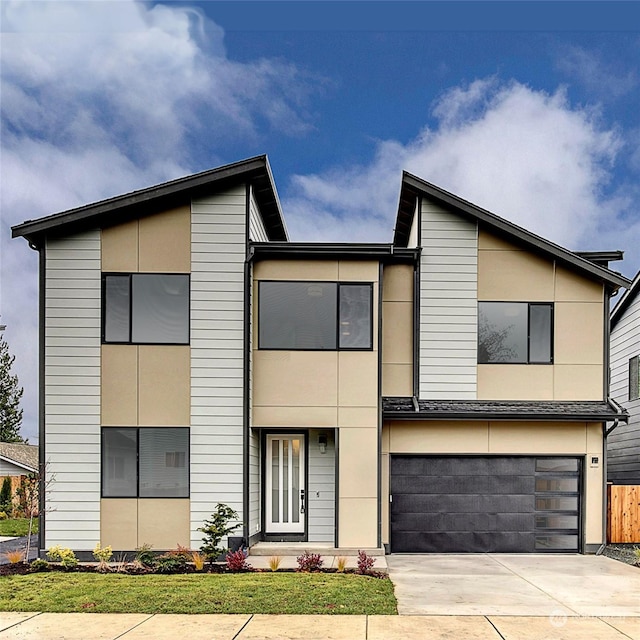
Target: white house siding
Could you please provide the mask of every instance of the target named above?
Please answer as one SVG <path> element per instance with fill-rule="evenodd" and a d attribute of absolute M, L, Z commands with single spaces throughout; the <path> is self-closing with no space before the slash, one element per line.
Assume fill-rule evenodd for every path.
<path fill-rule="evenodd" d="M 260 437 L 259 432 L 255 431 L 250 432 L 249 446 L 249 481 L 250 485 L 249 502 L 249 536 L 259 533 L 261 529 L 261 515 L 260 504 L 261 486 L 260 445 Z"/>
<path fill-rule="evenodd" d="M 269 239 L 266 232 L 262 218 L 259 212 L 259 209 L 252 191 L 251 190 L 249 205 L 249 218 L 250 220 L 249 235 L 250 240 L 256 242 L 267 242 Z"/>
<path fill-rule="evenodd" d="M 12 463 L 3 459 L 0 459 L 0 478 L 7 476 L 16 476 L 27 475 L 32 472 L 25 468 Z"/>
<path fill-rule="evenodd" d="M 477 388 L 477 225 L 447 211 L 423 198 L 421 208 L 421 240 L 422 252 L 420 264 L 420 338 L 419 393 L 421 399 L 475 399 Z"/>
<path fill-rule="evenodd" d="M 613 398 L 630 412 L 629 425 L 620 424 L 608 437 L 608 480 L 617 484 L 640 484 L 640 400 L 628 401 L 629 377 L 629 359 L 640 354 L 640 298 L 636 297 L 619 319 L 611 334 L 611 384 L 610 391 Z"/>
<path fill-rule="evenodd" d="M 100 232 L 96 230 L 60 239 L 48 239 L 46 245 L 45 356 L 45 454 L 47 478 L 51 480 L 47 492 L 47 506 L 44 547 L 58 544 L 78 550 L 91 550 L 99 540 L 100 530 L 100 393 L 101 271 Z"/>
<path fill-rule="evenodd" d="M 193 546 L 200 546 L 202 536 L 197 530 L 219 502 L 230 505 L 243 519 L 243 371 L 244 303 L 243 299 L 246 222 L 246 191 L 243 185 L 232 190 L 191 202 L 192 236 L 191 295 L 191 530 Z"/>
<path fill-rule="evenodd" d="M 320 453 L 318 445 L 318 430 L 309 430 L 307 507 L 308 511 L 308 540 L 315 542 L 334 542 L 335 536 L 335 446 L 334 435 L 332 431 L 321 431 L 329 437 L 325 454 Z"/>

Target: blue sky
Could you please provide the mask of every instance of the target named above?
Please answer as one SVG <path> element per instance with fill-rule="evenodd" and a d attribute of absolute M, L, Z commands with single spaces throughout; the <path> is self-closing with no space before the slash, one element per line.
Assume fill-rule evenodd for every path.
<path fill-rule="evenodd" d="M 0 314 L 24 389 L 24 435 L 37 441 L 37 260 L 23 240 L 10 240 L 10 225 L 261 153 L 268 153 L 293 240 L 390 241 L 401 172 L 405 169 L 571 249 L 623 249 L 627 259 L 617 267 L 630 278 L 640 267 L 640 87 L 640 2 L 270 2 L 178 2 L 2 0 L 1 82 Z"/>

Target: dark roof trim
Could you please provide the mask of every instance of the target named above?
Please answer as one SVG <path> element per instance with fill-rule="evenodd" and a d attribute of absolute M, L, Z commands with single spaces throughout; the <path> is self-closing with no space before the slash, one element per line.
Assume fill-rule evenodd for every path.
<path fill-rule="evenodd" d="M 623 296 L 619 299 L 610 316 L 611 320 L 610 328 L 612 331 L 622 317 L 625 311 L 636 298 L 640 289 L 640 270 L 634 278 L 632 284 L 625 292 Z"/>
<path fill-rule="evenodd" d="M 476 220 L 510 239 L 556 259 L 604 283 L 626 288 L 632 283 L 623 276 L 607 269 L 524 229 L 496 215 L 405 171 L 403 175 L 394 239 L 394 245 L 402 247 L 407 246 L 418 197 L 427 196 L 448 209 L 452 209 L 462 216 Z"/>
<path fill-rule="evenodd" d="M 610 402 L 564 401 L 517 402 L 497 401 L 418 401 L 418 410 L 416 411 L 412 398 L 383 398 L 383 418 L 389 420 L 418 420 L 422 421 L 437 420 L 443 421 L 456 420 L 500 421 L 511 420 L 525 421 L 602 422 L 618 420 L 626 423 L 629 417 L 626 411 L 617 408 Z"/>
<path fill-rule="evenodd" d="M 608 269 L 609 262 L 619 261 L 623 260 L 624 255 L 624 251 L 618 250 L 612 251 L 579 251 L 573 252 L 578 256 Z"/>
<path fill-rule="evenodd" d="M 317 259 L 366 260 L 378 260 L 386 262 L 395 262 L 414 263 L 419 259 L 420 249 L 397 248 L 390 244 L 321 243 L 276 243 L 251 243 L 250 251 L 255 261 L 270 259 Z"/>
<path fill-rule="evenodd" d="M 226 185 L 249 182 L 253 185 L 253 192 L 261 211 L 268 236 L 271 240 L 286 241 L 288 237 L 269 163 L 266 154 L 167 182 L 154 186 L 31 221 L 27 221 L 12 228 L 12 237 L 24 236 L 31 244 L 38 246 L 46 234 L 52 232 L 58 233 L 63 229 L 76 230 L 98 226 L 106 221 L 101 217 L 109 215 L 109 223 L 118 222 L 149 212 L 158 211 L 160 207 L 171 206 L 179 200 L 183 201 L 187 195 L 194 196 L 210 191 L 213 186 L 223 189 Z"/>

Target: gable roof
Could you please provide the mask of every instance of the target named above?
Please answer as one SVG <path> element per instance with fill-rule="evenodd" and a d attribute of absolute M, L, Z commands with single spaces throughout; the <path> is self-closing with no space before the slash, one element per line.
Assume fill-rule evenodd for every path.
<path fill-rule="evenodd" d="M 259 206 L 269 239 L 279 241 L 289 240 L 270 166 L 266 154 L 171 181 L 62 212 L 35 220 L 30 220 L 12 227 L 12 237 L 24 236 L 35 249 L 40 246 L 48 233 L 71 233 L 106 224 L 114 224 L 182 204 L 187 197 L 197 197 L 211 192 L 212 188 L 221 189 L 237 184 L 250 183 Z"/>
<path fill-rule="evenodd" d="M 497 234 L 517 244 L 522 245 L 537 253 L 556 260 L 571 268 L 580 272 L 585 276 L 616 287 L 628 288 L 632 282 L 623 276 L 528 231 L 443 189 L 405 171 L 403 175 L 393 244 L 400 247 L 407 247 L 418 197 L 425 196 L 434 201 L 444 208 L 466 218 L 476 221 Z"/>
<path fill-rule="evenodd" d="M 640 270 L 634 278 L 630 287 L 625 292 L 623 296 L 619 299 L 611 313 L 610 322 L 611 329 L 613 329 L 617 323 L 622 317 L 625 311 L 636 298 L 640 289 Z"/>
<path fill-rule="evenodd" d="M 38 446 L 21 443 L 8 443 L 0 442 L 0 458 L 8 462 L 25 469 L 26 471 L 35 473 L 38 469 L 39 461 Z"/>

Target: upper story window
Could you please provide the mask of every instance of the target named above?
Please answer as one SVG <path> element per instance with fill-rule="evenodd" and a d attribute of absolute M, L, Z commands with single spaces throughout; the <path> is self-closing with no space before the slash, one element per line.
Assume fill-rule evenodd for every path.
<path fill-rule="evenodd" d="M 373 288 L 371 283 L 299 282 L 283 281 L 264 281 L 259 283 L 259 330 L 258 345 L 260 349 L 304 350 L 372 350 L 372 302 Z"/>
<path fill-rule="evenodd" d="M 640 356 L 635 356 L 629 359 L 629 401 L 640 399 L 640 365 L 639 367 Z"/>
<path fill-rule="evenodd" d="M 181 274 L 166 274 L 134 273 L 132 274 L 103 274 L 103 342 L 108 343 L 141 344 L 189 344 L 189 276 Z"/>
<path fill-rule="evenodd" d="M 502 302 L 478 302 L 478 363 L 483 364 L 499 363 L 544 364 L 553 363 L 553 303 Z"/>
<path fill-rule="evenodd" d="M 101 455 L 102 477 L 102 497 L 161 498 L 189 497 L 189 429 L 185 427 L 169 427 L 147 428 L 127 427 L 123 428 L 105 427 L 102 431 L 102 450 Z"/>

